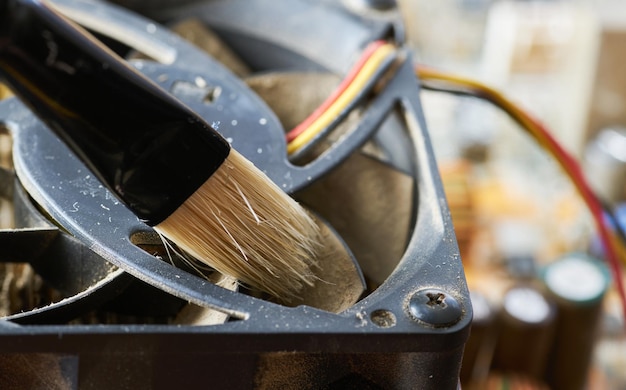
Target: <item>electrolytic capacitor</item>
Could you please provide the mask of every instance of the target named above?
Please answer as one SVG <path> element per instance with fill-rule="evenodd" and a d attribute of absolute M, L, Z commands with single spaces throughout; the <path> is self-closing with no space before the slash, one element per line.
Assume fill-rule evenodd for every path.
<path fill-rule="evenodd" d="M 542 278 L 550 297 L 556 302 L 558 311 L 554 345 L 550 355 L 549 364 L 546 376 L 548 384 L 555 389 L 581 389 L 585 388 L 586 381 L 602 309 L 602 300 L 609 286 L 610 279 L 609 272 L 604 264 L 583 253 L 575 253 L 566 256 L 547 266 L 542 273 Z"/>
<path fill-rule="evenodd" d="M 537 289 L 530 285 L 520 285 L 509 289 L 503 297 L 500 319 L 500 330 L 492 364 L 492 370 L 507 373 L 516 373 L 534 379 L 541 380 L 546 369 L 548 356 L 552 344 L 556 313 L 554 304 L 549 300 Z"/>

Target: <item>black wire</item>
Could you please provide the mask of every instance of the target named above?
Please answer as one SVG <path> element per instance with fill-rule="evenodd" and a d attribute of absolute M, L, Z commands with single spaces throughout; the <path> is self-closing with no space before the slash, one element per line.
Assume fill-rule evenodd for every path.
<path fill-rule="evenodd" d="M 487 94 L 484 94 L 479 91 L 471 89 L 457 88 L 443 85 L 436 83 L 422 81 L 422 89 L 437 92 L 449 93 L 458 96 L 476 98 L 487 101 L 506 113 L 506 114 L 523 128 L 525 129 L 522 123 Z M 615 213 L 607 201 L 601 199 L 595 191 L 591 191 L 598 201 L 604 213 L 610 221 L 613 226 L 622 247 L 626 248 L 626 230 L 619 222 Z"/>
<path fill-rule="evenodd" d="M 503 112 L 516 123 L 528 134 L 534 139 L 533 135 L 529 132 L 521 121 L 499 104 L 499 102 L 490 95 L 474 89 L 468 88 L 467 89 L 459 87 L 452 87 L 435 82 L 430 82 L 421 80 L 421 85 L 422 89 L 437 92 L 441 92 L 463 97 L 477 98 L 492 104 L 494 106 Z"/>
<path fill-rule="evenodd" d="M 526 133 L 531 138 L 538 142 L 537 138 L 527 129 L 522 121 L 506 109 L 495 99 L 489 93 L 484 93 L 479 90 L 469 88 L 455 87 L 448 86 L 443 83 L 425 81 L 421 80 L 421 85 L 422 89 L 437 92 L 447 93 L 461 97 L 477 98 L 490 103 L 504 113 Z"/>

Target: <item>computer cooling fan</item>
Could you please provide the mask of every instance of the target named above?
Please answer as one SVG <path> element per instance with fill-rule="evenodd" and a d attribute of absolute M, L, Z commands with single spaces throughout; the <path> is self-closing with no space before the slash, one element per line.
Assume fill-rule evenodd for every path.
<path fill-rule="evenodd" d="M 354 4 L 311 0 L 228 0 L 151 5 L 141 16 L 120 5 L 87 0 L 55 0 L 51 3 L 62 13 L 90 31 L 131 64 L 203 116 L 239 150 L 288 193 L 325 221 L 325 249 L 320 264 L 320 281 L 298 302 L 282 303 L 228 277 L 190 263 L 164 246 L 158 236 L 123 207 L 37 118 L 14 97 L 0 101 L 0 123 L 12 140 L 13 167 L 0 169 L 1 195 L 13 204 L 15 227 L 0 231 L 0 257 L 6 281 L 10 265 L 34 270 L 40 302 L 27 306 L 24 290 L 10 295 L 0 327 L 0 387 L 30 388 L 362 388 L 455 389 L 458 385 L 458 374 L 472 313 L 459 253 L 419 101 L 419 83 L 413 70 L 411 52 L 403 47 L 401 26 L 391 9 L 380 11 Z M 285 136 L 332 93 L 370 44 L 379 41 L 391 43 L 395 49 L 380 60 L 354 95 L 321 131 L 296 148 Z"/>

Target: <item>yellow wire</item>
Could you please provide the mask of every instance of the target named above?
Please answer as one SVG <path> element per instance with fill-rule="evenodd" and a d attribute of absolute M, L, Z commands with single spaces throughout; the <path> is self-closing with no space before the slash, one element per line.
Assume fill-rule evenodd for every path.
<path fill-rule="evenodd" d="M 445 82 L 460 87 L 477 91 L 491 98 L 495 104 L 499 106 L 516 120 L 525 129 L 533 136 L 540 146 L 549 151 L 566 173 L 570 171 L 568 162 L 564 160 L 560 153 L 556 152 L 554 148 L 543 133 L 537 126 L 533 119 L 531 118 L 515 104 L 498 91 L 478 81 L 460 76 L 450 74 L 428 68 L 418 67 L 416 72 L 420 78 L 425 81 L 436 81 Z M 584 197 L 584 189 L 579 185 L 578 181 L 572 180 L 579 193 Z"/>
<path fill-rule="evenodd" d="M 361 70 L 352 82 L 330 107 L 307 128 L 287 145 L 287 152 L 291 154 L 312 141 L 315 137 L 332 123 L 358 95 L 372 78 L 384 60 L 395 53 L 396 47 L 392 44 L 387 43 L 381 46 L 377 49 L 363 66 Z"/>
<path fill-rule="evenodd" d="M 422 67 L 418 67 L 417 73 L 420 79 L 426 81 L 430 80 L 447 82 L 451 84 L 478 91 L 491 97 L 495 103 L 501 106 L 504 111 L 508 113 L 519 122 L 526 129 L 531 133 L 544 148 L 549 148 L 548 144 L 540 131 L 538 131 L 533 121 L 511 101 L 498 91 L 478 81 L 464 77 Z"/>
<path fill-rule="evenodd" d="M 478 81 L 452 74 L 418 66 L 416 72 L 419 78 L 424 81 L 435 81 L 447 83 L 454 86 L 476 91 L 489 97 L 506 112 L 519 122 L 536 140 L 543 148 L 549 151 L 566 173 L 569 173 L 568 163 L 555 149 L 533 120 L 522 110 L 498 91 Z M 612 233 L 611 244 L 616 250 L 619 258 L 626 266 L 626 245 Z M 585 197 L 583 189 L 577 180 L 571 180 L 583 198 Z"/>

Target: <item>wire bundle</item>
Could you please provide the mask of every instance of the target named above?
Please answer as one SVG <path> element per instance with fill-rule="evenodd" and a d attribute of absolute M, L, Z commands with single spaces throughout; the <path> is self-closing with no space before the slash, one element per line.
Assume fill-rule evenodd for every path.
<path fill-rule="evenodd" d="M 603 245 L 605 253 L 614 277 L 616 287 L 621 299 L 623 314 L 626 319 L 626 294 L 623 283 L 622 272 L 619 262 L 617 243 L 612 240 L 610 231 L 604 218 L 604 209 L 596 194 L 592 191 L 587 182 L 580 166 L 576 159 L 561 146 L 544 125 L 496 90 L 475 80 L 450 74 L 422 66 L 416 66 L 416 73 L 423 83 L 423 88 L 428 89 L 449 92 L 477 97 L 487 100 L 503 110 L 525 130 L 536 142 L 553 156 L 568 176 L 585 202 L 595 222 L 598 233 Z"/>
<path fill-rule="evenodd" d="M 561 146 L 544 125 L 496 90 L 478 81 L 418 65 L 415 72 L 421 80 L 424 89 L 446 92 L 480 98 L 490 102 L 504 111 L 515 121 L 543 148 L 553 156 L 568 176 L 585 202 L 593 218 L 608 261 L 613 274 L 616 288 L 621 300 L 623 315 L 626 320 L 626 292 L 623 284 L 622 271 L 619 262 L 619 248 L 625 244 L 621 241 L 612 239 L 612 235 L 604 217 L 605 213 L 611 217 L 612 213 L 606 209 L 589 186 L 576 159 Z M 351 70 L 335 90 L 313 113 L 297 126 L 286 134 L 288 153 L 293 154 L 308 146 L 325 133 L 349 110 L 354 107 L 366 88 L 371 88 L 382 74 L 381 69 L 396 57 L 397 49 L 393 44 L 382 41 L 375 41 L 368 46 Z"/>
<path fill-rule="evenodd" d="M 354 66 L 334 91 L 316 110 L 297 126 L 286 134 L 288 154 L 292 154 L 312 143 L 318 137 L 329 129 L 343 115 L 354 106 L 364 91 L 372 87 L 383 69 L 395 56 L 396 50 L 395 46 L 384 41 L 375 41 L 368 45 Z"/>

